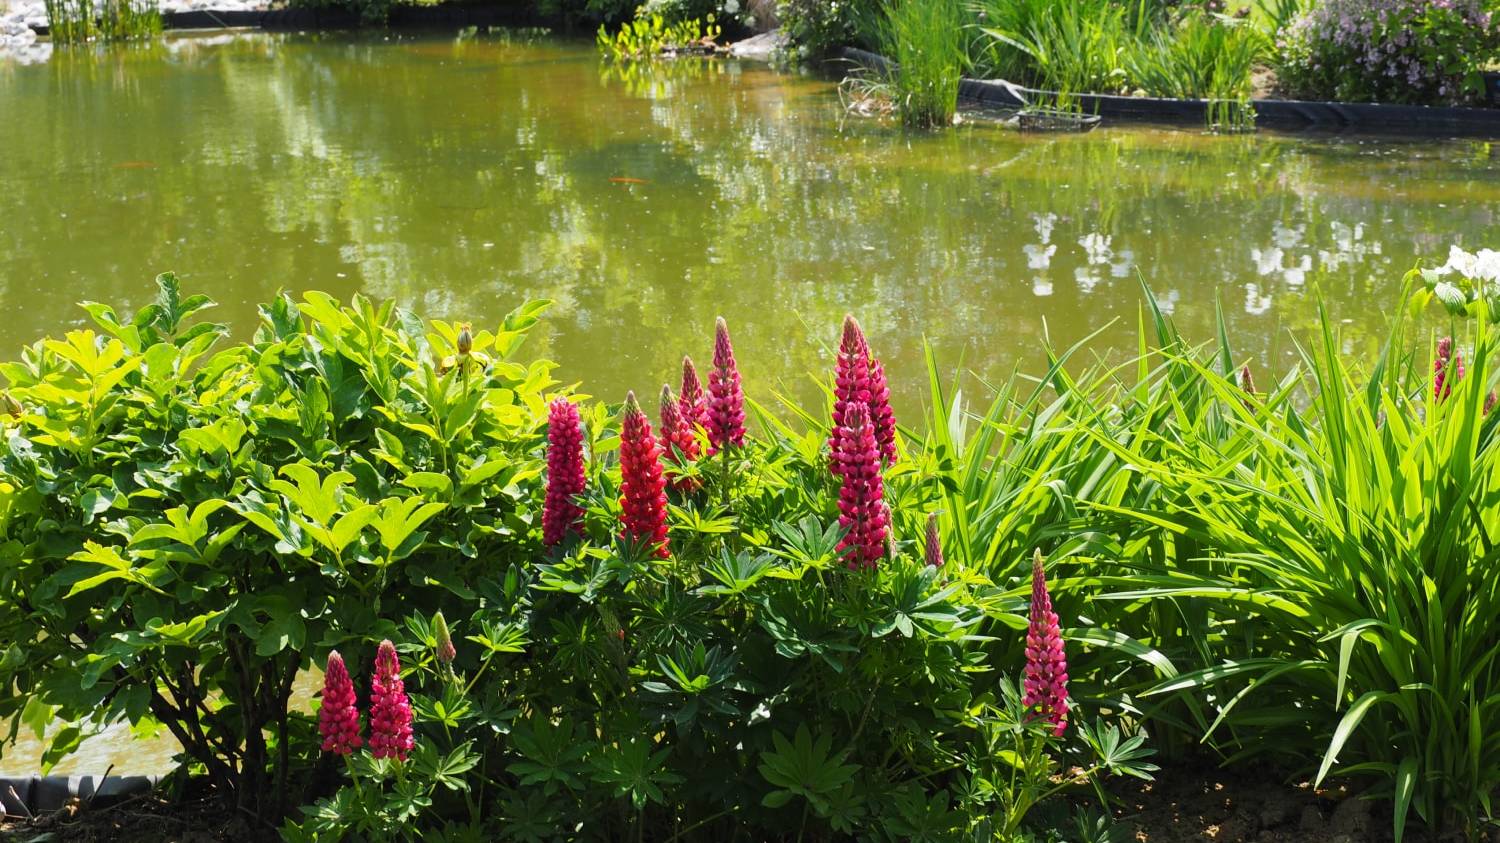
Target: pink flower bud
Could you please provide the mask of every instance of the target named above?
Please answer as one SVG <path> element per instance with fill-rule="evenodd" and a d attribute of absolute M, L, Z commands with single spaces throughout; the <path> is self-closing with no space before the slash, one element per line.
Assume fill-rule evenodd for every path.
<path fill-rule="evenodd" d="M 741 383 L 726 321 L 721 317 L 716 320 L 715 349 L 713 359 L 714 366 L 709 376 L 708 393 L 708 432 L 713 453 L 728 446 L 743 446 L 745 431 L 744 427 L 745 417 Z"/>
<path fill-rule="evenodd" d="M 1058 618 L 1053 609 L 1044 574 L 1042 556 L 1039 549 L 1035 552 L 1033 564 L 1033 587 L 1030 608 L 1030 620 L 1026 643 L 1026 663 L 1023 702 L 1025 706 L 1054 724 L 1054 734 L 1060 736 L 1066 727 L 1069 704 L 1066 687 L 1068 678 L 1065 654 Z"/>
<path fill-rule="evenodd" d="M 927 521 L 925 557 L 927 564 L 933 567 L 943 567 L 944 559 L 941 545 L 937 513 L 930 513 Z"/>

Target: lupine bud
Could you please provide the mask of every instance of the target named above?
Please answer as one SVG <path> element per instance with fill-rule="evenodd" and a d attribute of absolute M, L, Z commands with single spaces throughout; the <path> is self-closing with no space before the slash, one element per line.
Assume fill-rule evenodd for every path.
<path fill-rule="evenodd" d="M 459 328 L 456 344 L 458 356 L 467 356 L 472 352 L 473 340 L 471 325 L 468 323 L 463 323 Z"/>
<path fill-rule="evenodd" d="M 1239 373 L 1239 386 L 1242 391 L 1249 395 L 1256 395 L 1256 388 L 1250 368 L 1248 363 L 1243 365 Z"/>
<path fill-rule="evenodd" d="M 433 630 L 436 641 L 435 656 L 439 662 L 445 665 L 450 665 L 456 657 L 456 649 L 443 613 L 439 610 L 433 617 Z"/>
<path fill-rule="evenodd" d="M 1030 620 L 1026 643 L 1027 662 L 1025 671 L 1023 705 L 1054 724 L 1054 734 L 1059 736 L 1065 731 L 1069 706 L 1067 691 L 1067 666 L 1058 618 L 1053 609 L 1044 574 L 1042 556 L 1039 549 L 1035 552 L 1033 564 L 1033 587 L 1030 608 Z"/>
<path fill-rule="evenodd" d="M 889 523 L 888 511 L 884 499 L 881 465 L 867 406 L 856 402 L 849 407 L 838 438 L 837 463 L 840 467 L 839 524 L 846 532 L 838 547 L 850 567 L 856 569 L 872 569 L 877 565 L 885 550 Z"/>
<path fill-rule="evenodd" d="M 1453 338 L 1444 336 L 1438 341 L 1436 357 L 1434 361 L 1434 397 L 1439 401 L 1446 399 L 1451 393 L 1455 385 L 1463 378 L 1465 370 L 1461 354 L 1454 349 Z"/>
<path fill-rule="evenodd" d="M 935 512 L 929 514 L 926 530 L 926 546 L 925 559 L 928 565 L 935 567 L 943 567 L 944 559 L 941 545 L 938 522 L 938 516 Z"/>
<path fill-rule="evenodd" d="M 721 316 L 716 321 L 715 349 L 713 359 L 714 366 L 709 376 L 708 393 L 708 431 L 713 453 L 730 445 L 743 446 L 745 432 L 744 425 L 745 418 L 741 382 L 726 322 Z"/>
<path fill-rule="evenodd" d="M 696 369 L 690 357 L 684 356 L 682 365 L 681 404 L 681 415 L 690 432 L 694 432 L 694 426 L 708 427 L 708 403 Z"/>
<path fill-rule="evenodd" d="M 323 751 L 346 756 L 361 745 L 359 714 L 353 684 L 343 659 L 337 651 L 331 651 L 328 657 L 324 674 L 324 684 L 319 713 L 319 732 L 323 740 L 321 747 Z"/>
<path fill-rule="evenodd" d="M 381 642 L 378 648 L 370 697 L 370 747 L 375 759 L 392 758 L 405 761 L 414 746 L 412 727 L 412 710 L 401 679 L 399 659 L 393 644 L 388 639 Z"/>
<path fill-rule="evenodd" d="M 575 501 L 576 497 L 584 492 L 586 483 L 583 454 L 583 433 L 577 407 L 565 398 L 558 398 L 550 404 L 547 455 L 548 468 L 546 492 L 543 510 L 543 539 L 546 546 L 556 545 L 570 532 L 581 534 L 583 510 Z"/>
<path fill-rule="evenodd" d="M 660 559 L 669 557 L 665 485 L 658 446 L 649 422 L 636 400 L 634 393 L 629 392 L 623 410 L 620 447 L 622 524 L 624 537 L 630 541 L 651 543 Z"/>

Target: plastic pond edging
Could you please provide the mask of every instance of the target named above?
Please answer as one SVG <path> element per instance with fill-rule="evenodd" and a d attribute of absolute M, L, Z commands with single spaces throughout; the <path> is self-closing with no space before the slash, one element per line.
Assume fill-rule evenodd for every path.
<path fill-rule="evenodd" d="M 1408 133 L 1500 137 L 1500 108 L 1451 107 L 1279 100 L 1251 100 L 1258 126 L 1287 129 Z M 1080 94 L 1076 98 L 1084 112 L 1110 119 L 1207 124 L 1210 101 L 1199 99 L 1186 100 L 1093 94 Z M 1025 88 L 1001 81 L 965 78 L 960 81 L 959 96 L 965 101 L 1002 108 L 1022 108 L 1030 101 L 1047 101 L 1054 93 Z M 891 63 L 880 55 L 848 46 L 839 53 L 844 60 L 869 67 L 887 67 Z"/>
<path fill-rule="evenodd" d="M 106 807 L 127 798 L 154 790 L 161 778 L 156 776 L 108 776 L 104 778 L 89 776 L 60 776 L 0 777 L 0 804 L 5 815 L 26 817 L 63 808 L 73 799 L 78 799 L 94 807 Z"/>

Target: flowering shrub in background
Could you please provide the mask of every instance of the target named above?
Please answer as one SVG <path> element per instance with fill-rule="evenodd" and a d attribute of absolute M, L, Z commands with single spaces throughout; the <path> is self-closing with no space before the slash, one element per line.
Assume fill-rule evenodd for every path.
<path fill-rule="evenodd" d="M 1280 85 L 1292 95 L 1308 98 L 1396 103 L 1464 103 L 1476 99 L 1483 91 L 1480 71 L 1500 55 L 1500 36 L 1495 17 L 1485 0 L 1322 0 L 1311 7 L 1280 34 L 1276 69 Z"/>

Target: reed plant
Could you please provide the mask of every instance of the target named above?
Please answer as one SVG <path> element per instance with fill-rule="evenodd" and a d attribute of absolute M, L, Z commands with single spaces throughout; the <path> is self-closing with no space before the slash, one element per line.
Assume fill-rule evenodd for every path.
<path fill-rule="evenodd" d="M 94 0 L 45 0 L 45 8 L 48 18 L 49 36 L 54 44 L 77 44 L 96 39 L 106 42 L 132 40 L 150 37 L 160 33 L 163 27 L 160 12 L 154 0 L 106 0 L 100 5 L 95 5 Z"/>
<path fill-rule="evenodd" d="M 968 51 L 965 43 L 967 16 L 960 0 L 889 0 L 877 25 L 877 40 L 884 54 L 895 62 L 887 73 L 890 93 L 903 122 L 908 126 L 925 128 L 946 125 L 952 122 L 957 106 L 959 85 L 967 65 Z"/>
<path fill-rule="evenodd" d="M 1153 30 L 1147 37 L 1135 41 L 1127 52 L 1123 63 L 1132 84 L 1149 95 L 1182 99 L 1204 99 L 1210 102 L 1209 122 L 1228 128 L 1253 127 L 1254 113 L 1248 103 L 1252 90 L 1252 71 L 1268 54 L 1271 45 L 1263 33 L 1247 22 L 1215 16 L 1191 15 L 1174 27 Z"/>

